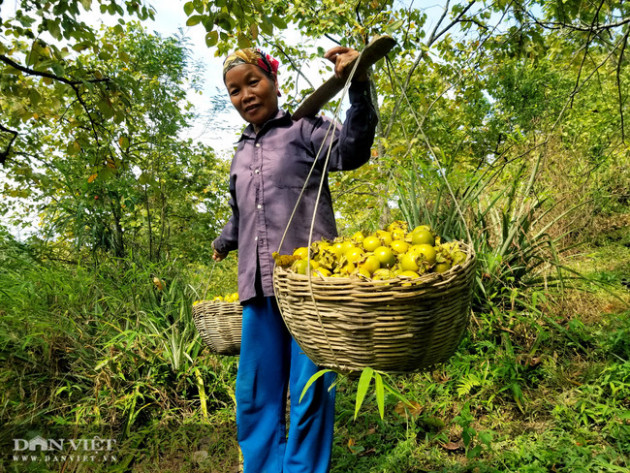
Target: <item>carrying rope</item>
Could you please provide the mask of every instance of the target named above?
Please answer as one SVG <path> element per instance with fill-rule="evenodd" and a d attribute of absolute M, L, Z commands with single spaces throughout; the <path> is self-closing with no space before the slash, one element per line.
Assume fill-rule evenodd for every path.
<path fill-rule="evenodd" d="M 345 83 L 340 100 L 334 112 L 334 120 L 331 120 L 326 133 L 303 185 L 283 234 L 277 251 L 279 253 L 301 200 L 308 185 L 312 174 L 318 162 L 327 142 L 329 142 L 324 162 L 322 174 L 313 211 L 313 215 L 309 231 L 307 259 L 307 274 L 311 298 L 315 308 L 320 326 L 325 337 L 328 346 L 336 365 L 339 365 L 337 358 L 323 323 L 321 314 L 315 299 L 312 285 L 311 262 L 310 250 L 312 243 L 312 239 L 317 212 L 322 192 L 326 179 L 328 166 L 333 146 L 334 131 L 340 112 L 343 100 L 346 95 L 355 74 L 363 52 L 362 50 L 358 57 L 357 57 Z M 276 285 L 274 284 L 274 291 L 277 301 Z M 282 315 L 282 309 L 280 304 L 278 304 L 279 309 Z M 277 264 L 274 259 L 274 272 Z"/>
<path fill-rule="evenodd" d="M 413 108 L 405 89 L 402 89 L 402 94 L 407 104 L 416 123 L 429 152 L 436 164 L 438 169 L 438 174 L 441 176 L 445 183 L 448 191 L 452 199 L 457 212 L 462 221 L 468 241 L 472 248 L 473 243 L 471 235 L 466 221 L 458 201 L 446 176 L 446 172 L 440 160 L 434 151 L 423 129 L 422 124 L 419 120 L 417 114 Z"/>

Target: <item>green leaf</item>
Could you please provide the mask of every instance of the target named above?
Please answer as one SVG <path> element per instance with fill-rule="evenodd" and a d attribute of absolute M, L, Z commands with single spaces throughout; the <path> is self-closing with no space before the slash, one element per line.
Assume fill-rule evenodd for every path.
<path fill-rule="evenodd" d="M 111 104 L 108 100 L 104 99 L 101 99 L 101 100 L 97 102 L 97 106 L 100 112 L 101 112 L 105 119 L 107 119 L 111 118 L 114 114 L 114 112 Z"/>
<path fill-rule="evenodd" d="M 388 33 L 393 34 L 397 33 L 404 24 L 404 20 L 400 19 L 400 20 L 395 21 L 390 24 L 386 26 L 385 31 Z"/>
<path fill-rule="evenodd" d="M 104 366 L 111 361 L 111 358 L 105 358 L 105 359 L 101 361 L 94 367 L 94 371 L 98 371 L 99 370 Z"/>
<path fill-rule="evenodd" d="M 238 44 L 238 47 L 241 49 L 249 48 L 252 46 L 251 42 L 247 36 L 240 32 L 239 31 L 237 40 Z"/>
<path fill-rule="evenodd" d="M 478 457 L 481 453 L 482 447 L 479 445 L 478 445 L 473 448 L 467 451 L 466 453 L 466 457 L 470 459 Z"/>
<path fill-rule="evenodd" d="M 209 32 L 213 30 L 215 25 L 215 15 L 211 12 L 210 12 L 203 16 L 202 23 L 207 32 Z"/>
<path fill-rule="evenodd" d="M 383 380 L 381 374 L 377 372 L 374 372 L 375 384 L 376 397 L 377 405 L 381 419 L 385 418 L 384 417 L 384 406 L 385 400 Z"/>
<path fill-rule="evenodd" d="M 387 383 L 384 383 L 384 387 L 389 393 L 393 395 L 400 401 L 406 404 L 408 407 L 415 408 L 415 405 L 399 392 L 397 390 Z"/>
<path fill-rule="evenodd" d="M 370 384 L 372 378 L 374 373 L 373 369 L 369 367 L 363 368 L 363 370 L 358 383 L 357 390 L 355 409 L 354 419 L 356 419 L 359 411 L 362 405 Z"/>
<path fill-rule="evenodd" d="M 99 176 L 100 180 L 102 180 L 106 181 L 110 179 L 116 174 L 116 170 L 109 167 L 107 166 L 103 166 L 105 167 L 100 168 Z"/>
<path fill-rule="evenodd" d="M 483 431 L 478 433 L 479 440 L 490 448 L 493 438 L 493 432 L 491 431 Z"/>
<path fill-rule="evenodd" d="M 119 50 L 119 56 L 120 60 L 126 63 L 129 63 L 131 60 L 130 56 L 127 53 L 127 52 L 121 50 L 120 52 Z"/>
<path fill-rule="evenodd" d="M 46 28 L 46 29 L 55 39 L 60 40 L 62 39 L 60 24 L 59 22 L 50 20 L 47 20 L 45 24 Z"/>
<path fill-rule="evenodd" d="M 273 34 L 273 25 L 267 16 L 262 16 L 261 22 L 260 25 L 260 29 L 262 30 L 263 34 L 270 36 Z"/>
<path fill-rule="evenodd" d="M 320 370 L 313 375 L 307 382 L 304 387 L 300 396 L 299 401 L 301 402 L 305 394 L 311 385 L 318 379 L 325 374 L 332 371 L 333 370 L 327 369 L 323 369 L 325 370 Z"/>
<path fill-rule="evenodd" d="M 227 14 L 223 12 L 218 15 L 218 16 L 216 20 L 216 24 L 221 28 L 226 31 L 232 31 L 233 29 L 233 21 L 231 17 Z"/>
<path fill-rule="evenodd" d="M 190 16 L 186 22 L 186 25 L 189 26 L 194 26 L 200 23 L 201 22 L 203 17 L 200 15 L 193 15 L 195 16 Z"/>
<path fill-rule="evenodd" d="M 40 103 L 41 97 L 41 96 L 37 91 L 36 89 L 30 89 L 28 95 L 29 99 L 31 103 L 31 105 L 36 106 Z"/>
<path fill-rule="evenodd" d="M 475 430 L 470 428 L 463 428 L 462 437 L 463 442 L 466 447 L 469 447 L 473 438 L 476 434 Z"/>
<path fill-rule="evenodd" d="M 287 23 L 280 17 L 275 15 L 271 17 L 271 21 L 273 25 L 282 30 L 287 28 Z"/>
<path fill-rule="evenodd" d="M 213 31 L 208 32 L 205 37 L 206 44 L 209 48 L 215 46 L 218 42 L 219 36 L 217 31 L 215 30 L 211 30 Z"/>
<path fill-rule="evenodd" d="M 190 2 L 185 3 L 183 8 L 186 15 L 189 16 L 191 15 L 194 10 L 194 7 L 193 2 L 189 1 Z"/>
<path fill-rule="evenodd" d="M 517 382 L 513 382 L 511 385 L 511 390 L 515 400 L 519 408 L 522 410 L 522 405 L 524 401 L 524 397 L 520 386 Z"/>
<path fill-rule="evenodd" d="M 146 185 L 151 183 L 153 181 L 152 177 L 149 173 L 145 172 L 143 172 L 138 178 L 138 183 L 142 185 Z"/>

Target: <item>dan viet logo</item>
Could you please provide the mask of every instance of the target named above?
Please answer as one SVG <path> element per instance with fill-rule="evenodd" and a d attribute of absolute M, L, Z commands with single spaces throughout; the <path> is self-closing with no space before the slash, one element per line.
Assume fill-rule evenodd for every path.
<path fill-rule="evenodd" d="M 114 462 L 118 461 L 113 451 L 117 440 L 111 439 L 104 439 L 97 436 L 92 438 L 70 439 L 47 439 L 40 436 L 37 436 L 29 440 L 23 439 L 13 439 L 13 462 L 33 462 L 37 461 L 54 462 L 60 462 L 73 461 L 80 462 L 84 461 L 97 462 Z"/>

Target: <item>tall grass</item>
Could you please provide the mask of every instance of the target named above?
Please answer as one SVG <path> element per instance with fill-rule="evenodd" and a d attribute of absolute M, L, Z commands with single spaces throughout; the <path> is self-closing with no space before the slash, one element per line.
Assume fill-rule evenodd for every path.
<path fill-rule="evenodd" d="M 581 204 L 562 205 L 546 197 L 536 186 L 544 158 L 542 153 L 530 161 L 524 159 L 518 164 L 496 164 L 477 174 L 458 175 L 451 169 L 445 169 L 418 161 L 407 168 L 397 167 L 392 173 L 396 188 L 400 210 L 410 225 L 429 224 L 447 240 L 461 240 L 472 244 L 478 256 L 479 268 L 476 280 L 474 303 L 476 310 L 484 310 L 493 304 L 502 306 L 515 304 L 515 295 L 523 288 L 555 287 L 562 289 L 566 280 L 577 275 L 564 266 L 559 256 L 570 248 L 564 244 L 567 230 L 557 235 L 550 231 L 572 213 L 577 211 Z"/>
<path fill-rule="evenodd" d="M 3 386 L 0 407 L 0 423 L 6 427 L 0 434 L 3 445 L 13 438 L 23 438 L 26 431 L 48 433 L 52 430 L 64 431 L 63 438 L 70 438 L 69 430 L 100 432 L 104 429 L 121 441 L 139 434 L 146 426 L 176 418 L 208 423 L 209 414 L 220 409 L 233 407 L 233 381 L 235 364 L 232 358 L 217 359 L 205 351 L 192 321 L 191 306 L 201 290 L 208 290 L 207 278 L 201 278 L 205 284 L 203 288 L 192 285 L 186 266 L 180 263 L 158 265 L 134 260 L 105 259 L 96 267 L 77 264 L 67 265 L 39 258 L 33 246 L 18 244 L 5 233 L 0 240 L 0 381 Z"/>

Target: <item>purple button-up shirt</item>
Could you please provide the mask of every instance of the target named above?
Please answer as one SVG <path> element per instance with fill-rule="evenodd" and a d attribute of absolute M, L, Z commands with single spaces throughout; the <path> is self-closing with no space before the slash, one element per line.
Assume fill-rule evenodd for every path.
<path fill-rule="evenodd" d="M 239 249 L 238 268 L 239 299 L 243 302 L 258 296 L 273 296 L 273 253 L 290 254 L 295 248 L 307 245 L 320 183 L 323 177 L 324 184 L 319 201 L 313 230 L 312 241 L 324 238 L 334 238 L 337 233 L 327 175 L 328 171 L 349 170 L 357 168 L 369 160 L 377 121 L 377 117 L 370 100 L 368 83 L 353 83 L 349 90 L 350 107 L 343 125 L 335 124 L 330 128 L 331 121 L 323 117 L 307 118 L 293 121 L 288 113 L 280 111 L 256 135 L 251 124 L 246 128 L 239 141 L 230 169 L 230 205 L 234 213 L 213 245 L 220 254 Z M 279 245 L 305 181 L 317 157 L 317 162 L 288 229 L 281 249 Z M 332 141 L 332 145 L 327 170 L 323 168 Z"/>

